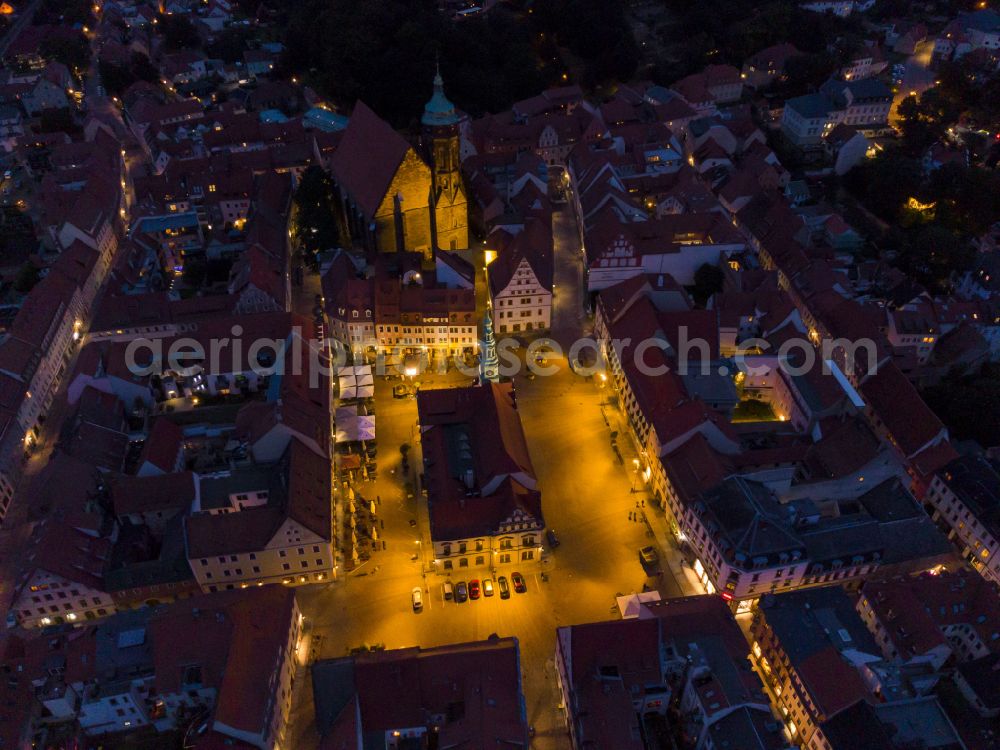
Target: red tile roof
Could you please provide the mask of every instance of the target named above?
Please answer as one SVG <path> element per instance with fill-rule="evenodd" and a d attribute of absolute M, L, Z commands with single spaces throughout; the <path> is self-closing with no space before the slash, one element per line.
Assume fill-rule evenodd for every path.
<path fill-rule="evenodd" d="M 330 161 L 331 170 L 336 180 L 353 198 L 369 217 L 374 216 L 389 188 L 394 177 L 410 146 L 403 138 L 365 104 L 359 100 L 355 107 L 340 145 Z"/>
<path fill-rule="evenodd" d="M 323 539 L 331 539 L 330 477 L 329 464 L 326 458 L 318 455 L 294 437 L 281 464 L 276 465 L 275 472 L 281 472 L 287 482 L 284 497 L 271 496 L 267 505 L 248 508 L 235 513 L 212 514 L 200 513 L 185 518 L 185 526 L 188 556 L 193 559 L 261 550 L 275 535 L 289 518 Z"/>
<path fill-rule="evenodd" d="M 148 462 L 165 473 L 174 471 L 178 458 L 183 448 L 183 432 L 180 427 L 164 416 L 156 419 L 143 447 L 139 462 L 139 467 Z"/>
<path fill-rule="evenodd" d="M 892 439 L 908 459 L 930 444 L 946 439 L 947 432 L 942 422 L 926 404 L 914 387 L 896 365 L 890 362 L 879 367 L 877 373 L 861 383 L 860 391 L 867 404 L 882 423 Z"/>
<path fill-rule="evenodd" d="M 364 654 L 355 658 L 355 684 L 361 709 L 362 724 L 367 732 L 426 725 L 428 716 L 445 715 L 453 719 L 440 725 L 439 741 L 442 747 L 463 747 L 517 746 L 525 740 L 527 727 L 521 704 L 519 651 L 515 639 L 498 639 L 429 649 L 404 649 Z M 454 716 L 455 703 L 463 703 L 463 716 Z"/>
<path fill-rule="evenodd" d="M 218 691 L 213 719 L 216 730 L 225 731 L 220 725 L 239 731 L 260 735 L 266 732 L 273 711 L 279 710 L 274 670 L 285 650 L 293 624 L 295 605 L 295 591 L 284 587 L 271 586 L 240 591 L 227 591 L 186 600 L 168 607 L 151 618 L 149 626 L 156 676 L 156 690 L 161 693 L 177 693 L 184 687 L 183 677 L 192 665 L 199 667 L 201 684 L 206 687 L 215 687 Z"/>
<path fill-rule="evenodd" d="M 539 219 L 529 219 L 525 224 L 524 229 L 509 241 L 489 267 L 489 279 L 491 291 L 494 296 L 505 290 L 513 277 L 522 260 L 526 260 L 542 288 L 551 291 L 552 287 L 554 269 L 552 249 L 553 247 L 551 225 Z"/>
<path fill-rule="evenodd" d="M 939 646 L 951 644 L 948 637 L 951 627 L 964 626 L 974 631 L 992 652 L 1000 652 L 1000 641 L 993 637 L 1000 632 L 1000 596 L 995 585 L 972 572 L 961 570 L 955 573 L 925 574 L 914 577 L 900 577 L 887 580 L 866 581 L 861 592 L 894 648 L 903 660 L 923 654 Z"/>
<path fill-rule="evenodd" d="M 802 659 L 797 665 L 796 670 L 817 708 L 819 715 L 827 718 L 863 699 L 868 697 L 869 693 L 857 669 L 852 665 L 831 645 Z"/>
<path fill-rule="evenodd" d="M 432 536 L 436 539 L 447 540 L 494 534 L 517 511 L 523 512 L 543 526 L 540 495 L 535 489 L 536 480 L 519 414 L 516 409 L 512 384 L 489 384 L 481 386 L 420 391 L 417 402 L 426 470 Z"/>

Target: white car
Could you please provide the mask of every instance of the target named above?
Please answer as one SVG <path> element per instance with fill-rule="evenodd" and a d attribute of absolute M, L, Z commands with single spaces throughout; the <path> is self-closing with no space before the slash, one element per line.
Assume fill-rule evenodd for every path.
<path fill-rule="evenodd" d="M 423 607 L 422 602 L 422 590 L 418 587 L 413 587 L 411 594 L 411 599 L 414 612 L 421 612 Z"/>

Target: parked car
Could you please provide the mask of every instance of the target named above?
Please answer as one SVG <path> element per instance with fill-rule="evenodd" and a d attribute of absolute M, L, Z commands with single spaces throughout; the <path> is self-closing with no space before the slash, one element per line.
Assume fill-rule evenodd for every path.
<path fill-rule="evenodd" d="M 510 589 L 506 576 L 498 576 L 497 582 L 499 593 L 501 599 L 508 599 L 510 596 Z"/>
<path fill-rule="evenodd" d="M 466 584 L 463 580 L 455 584 L 455 600 L 458 604 L 466 601 L 468 597 L 468 592 Z"/>
<path fill-rule="evenodd" d="M 652 546 L 646 546 L 641 548 L 639 552 L 641 561 L 645 566 L 655 566 L 659 561 L 659 556 L 657 550 Z"/>
<path fill-rule="evenodd" d="M 560 545 L 560 541 L 555 531 L 551 528 L 546 530 L 546 538 L 548 542 L 550 548 L 553 549 Z"/>
<path fill-rule="evenodd" d="M 454 592 L 452 583 L 450 581 L 446 581 L 443 585 L 443 593 L 445 601 L 453 599 Z"/>
<path fill-rule="evenodd" d="M 423 608 L 422 599 L 422 590 L 418 587 L 413 587 L 411 594 L 412 605 L 414 612 L 421 612 Z"/>
<path fill-rule="evenodd" d="M 518 572 L 514 572 L 511 576 L 511 581 L 515 592 L 520 593 L 526 593 L 526 585 L 524 577 Z"/>
<path fill-rule="evenodd" d="M 492 580 L 488 578 L 485 578 L 482 583 L 483 596 L 490 597 L 494 595 L 494 588 Z"/>
<path fill-rule="evenodd" d="M 415 396 L 415 391 L 411 386 L 404 384 L 393 386 L 393 397 L 397 399 L 402 399 Z"/>
<path fill-rule="evenodd" d="M 468 590 L 470 599 L 475 600 L 480 597 L 480 584 L 478 579 L 474 579 L 469 582 Z"/>

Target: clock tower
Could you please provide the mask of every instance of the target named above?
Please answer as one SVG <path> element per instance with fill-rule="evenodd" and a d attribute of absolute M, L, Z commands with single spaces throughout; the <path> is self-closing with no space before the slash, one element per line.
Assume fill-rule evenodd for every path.
<path fill-rule="evenodd" d="M 446 97 L 443 88 L 443 80 L 438 69 L 434 79 L 434 91 L 424 110 L 422 124 L 424 145 L 430 159 L 433 176 L 431 194 L 432 230 L 435 250 L 463 250 L 469 248 L 468 229 L 468 205 L 461 173 L 460 144 L 459 126 L 462 118 L 452 103 Z"/>

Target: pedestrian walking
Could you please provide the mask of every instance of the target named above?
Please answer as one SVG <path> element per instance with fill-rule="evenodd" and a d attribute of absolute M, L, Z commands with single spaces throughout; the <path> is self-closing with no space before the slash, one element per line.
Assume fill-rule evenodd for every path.
<path fill-rule="evenodd" d="M 645 506 L 645 503 L 643 498 L 641 501 L 641 505 L 644 509 Z"/>
<path fill-rule="evenodd" d="M 635 507 L 638 510 L 640 508 L 640 504 L 638 500 L 637 502 L 636 500 Z"/>
<path fill-rule="evenodd" d="M 384 520 L 380 520 L 381 529 L 385 530 L 384 529 Z"/>
<path fill-rule="evenodd" d="M 629 518 L 630 522 L 634 520 L 633 515 L 634 517 L 634 513 L 630 511 L 629 514 Z"/>

